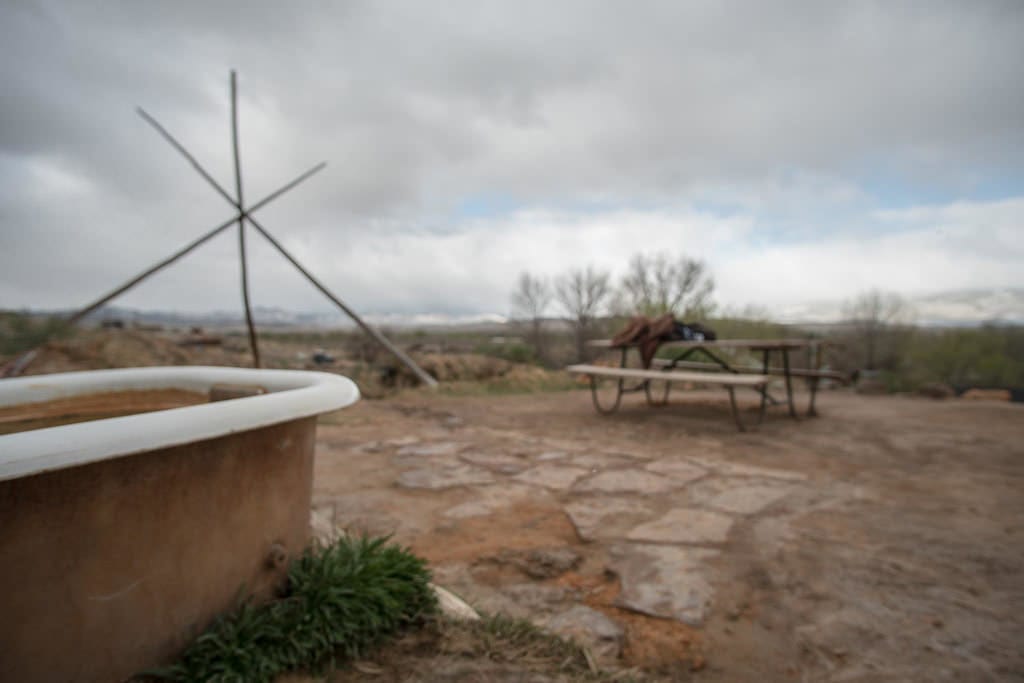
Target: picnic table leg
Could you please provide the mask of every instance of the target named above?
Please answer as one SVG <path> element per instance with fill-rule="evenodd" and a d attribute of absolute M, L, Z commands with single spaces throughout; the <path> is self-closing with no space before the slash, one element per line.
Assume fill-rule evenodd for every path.
<path fill-rule="evenodd" d="M 659 400 L 655 400 L 654 393 L 651 388 L 651 380 L 644 380 L 643 386 L 648 405 L 655 406 L 662 406 L 667 405 L 671 387 L 671 383 L 666 381 L 662 398 Z M 664 368 L 665 371 L 669 371 L 674 368 L 676 363 L 679 362 L 680 358 L 676 358 L 672 360 L 670 365 Z"/>
<path fill-rule="evenodd" d="M 702 347 L 695 347 L 672 362 L 674 364 L 682 360 L 691 353 L 699 351 L 716 363 L 725 371 L 735 374 L 740 374 L 740 371 L 732 367 L 729 363 L 712 353 L 709 349 Z M 778 402 L 768 394 L 767 385 L 753 389 L 761 395 L 761 403 L 759 412 L 758 425 L 762 421 L 765 412 L 766 402 L 770 401 L 773 405 Z M 768 363 L 768 352 L 766 349 L 764 355 L 763 373 L 767 373 Z"/>
<path fill-rule="evenodd" d="M 815 376 L 809 379 L 810 399 L 807 414 L 810 417 L 816 417 L 818 414 L 815 407 L 815 400 L 819 382 L 819 377 Z M 816 372 L 820 371 L 822 356 L 821 344 L 815 344 L 814 351 L 815 361 L 813 367 Z"/>
<path fill-rule="evenodd" d="M 663 406 L 667 405 L 672 382 L 666 381 L 663 395 L 660 400 L 655 400 L 650 384 L 652 380 L 645 380 L 643 385 L 648 404 L 652 406 Z"/>
<path fill-rule="evenodd" d="M 624 386 L 624 380 L 620 378 L 616 382 L 616 392 L 614 402 L 610 408 L 605 408 L 601 406 L 598 396 L 597 383 L 597 378 L 593 375 L 588 375 L 590 382 L 592 401 L 595 408 L 600 414 L 610 414 L 615 412 L 618 408 L 620 404 Z"/>
<path fill-rule="evenodd" d="M 738 406 L 735 397 L 734 387 L 728 386 L 726 388 L 729 394 L 731 409 L 736 424 L 739 431 L 744 432 L 747 430 L 741 418 Z"/>
<path fill-rule="evenodd" d="M 783 363 L 788 404 L 790 416 L 794 419 L 799 419 L 795 407 L 793 399 L 792 384 L 792 379 L 790 370 L 789 355 L 788 349 L 782 347 L 781 352 L 783 359 Z"/>
<path fill-rule="evenodd" d="M 614 402 L 610 408 L 606 409 L 601 406 L 598 398 L 597 387 L 597 377 L 593 375 L 589 375 L 591 394 L 594 407 L 601 414 L 610 414 L 615 412 L 619 407 L 624 390 L 624 386 L 625 380 L 620 378 L 616 382 L 616 392 Z M 620 360 L 620 368 L 625 368 L 626 366 L 628 347 L 621 347 Z"/>
<path fill-rule="evenodd" d="M 768 399 L 768 389 L 767 384 L 760 388 L 761 399 L 759 412 L 760 416 L 759 421 L 763 419 Z M 770 352 L 768 349 L 763 349 L 763 359 L 762 374 L 767 375 L 769 366 Z"/>
<path fill-rule="evenodd" d="M 700 351 L 707 357 L 720 366 L 723 370 L 737 375 L 739 371 L 733 368 L 730 364 L 718 357 L 705 347 L 695 347 L 682 356 L 677 359 L 677 362 L 682 360 L 689 356 L 693 352 Z"/>
<path fill-rule="evenodd" d="M 810 387 L 810 400 L 807 412 L 807 417 L 817 417 L 818 414 L 815 407 L 815 401 L 819 380 L 818 378 L 813 378 L 809 381 Z"/>
<path fill-rule="evenodd" d="M 649 383 L 653 380 L 645 380 L 643 385 L 648 404 L 652 406 L 662 406 L 667 405 L 671 387 L 671 382 L 666 381 L 662 398 L 656 401 Z M 703 349 L 698 348 L 694 348 L 686 351 L 682 354 L 672 359 L 669 365 L 663 368 L 665 371 L 669 371 L 676 367 L 676 364 L 684 360 L 696 351 Z"/>

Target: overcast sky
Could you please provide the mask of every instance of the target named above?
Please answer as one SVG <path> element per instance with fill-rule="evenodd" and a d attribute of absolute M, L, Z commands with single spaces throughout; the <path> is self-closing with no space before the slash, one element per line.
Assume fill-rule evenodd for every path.
<path fill-rule="evenodd" d="M 951 289 L 1024 286 L 1024 2 L 1004 2 L 494 2 L 249 2 L 244 9 L 211 2 L 14 2 L 0 5 L 0 308 L 80 306 L 233 215 L 231 209 L 133 110 L 140 104 L 180 138 L 225 186 L 234 189 L 230 145 L 228 70 L 239 70 L 242 157 L 246 198 L 254 201 L 323 159 L 327 169 L 258 213 L 261 222 L 346 301 L 362 312 L 509 313 L 509 292 L 520 270 L 551 276 L 589 263 L 621 275 L 632 252 L 666 250 L 707 260 L 720 306 L 773 308 L 810 300 L 842 300 L 870 287 L 920 294 Z M 239 310 L 237 234 L 231 230 L 117 301 L 147 309 Z M 250 230 L 254 303 L 305 311 L 327 310 L 330 305 Z"/>

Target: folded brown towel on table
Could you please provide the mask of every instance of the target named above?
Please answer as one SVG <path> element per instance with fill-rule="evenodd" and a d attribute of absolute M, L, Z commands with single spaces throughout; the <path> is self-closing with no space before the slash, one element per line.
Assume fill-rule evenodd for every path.
<path fill-rule="evenodd" d="M 611 347 L 618 348 L 633 345 L 638 345 L 644 368 L 649 368 L 656 352 L 662 342 L 671 339 L 675 326 L 675 322 L 671 314 L 667 314 L 652 319 L 645 316 L 637 316 L 632 318 L 625 328 L 612 338 Z"/>
<path fill-rule="evenodd" d="M 654 318 L 639 316 L 633 317 L 624 329 L 614 336 L 610 347 L 619 348 L 636 345 L 639 349 L 644 368 L 649 368 L 660 344 L 666 341 L 682 340 L 689 341 L 712 341 L 716 339 L 715 331 L 699 323 L 684 323 L 675 321 L 670 313 Z"/>

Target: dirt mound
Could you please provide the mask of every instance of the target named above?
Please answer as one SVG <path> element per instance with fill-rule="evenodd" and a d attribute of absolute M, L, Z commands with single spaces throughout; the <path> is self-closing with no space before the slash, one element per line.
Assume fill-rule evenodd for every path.
<path fill-rule="evenodd" d="M 130 367 L 200 365 L 251 367 L 251 358 L 246 340 L 242 335 L 229 333 L 216 339 L 222 343 L 195 343 L 197 339 L 207 342 L 215 337 L 131 329 L 78 330 L 71 338 L 51 340 L 38 349 L 38 354 L 22 374 L 35 375 L 76 371 Z M 508 393 L 570 388 L 574 385 L 566 373 L 476 353 L 415 353 L 411 356 L 426 372 L 437 379 L 445 390 L 454 393 Z M 309 354 L 309 344 L 268 337 L 260 340 L 263 365 L 268 368 L 316 370 L 341 373 L 355 381 L 366 399 L 393 395 L 396 391 L 420 387 L 420 380 L 396 359 L 382 355 L 374 362 L 346 357 L 340 348 L 331 363 L 317 364 Z"/>
<path fill-rule="evenodd" d="M 24 375 L 35 375 L 84 370 L 167 365 L 185 365 L 191 362 L 189 353 L 173 341 L 155 335 L 126 330 L 107 331 L 97 330 L 84 333 L 70 339 L 48 342 L 41 347 L 37 356 L 25 371 Z"/>
<path fill-rule="evenodd" d="M 516 365 L 503 359 L 477 354 L 417 354 L 414 359 L 425 371 L 441 382 L 464 381 L 479 381 L 504 376 Z M 406 371 L 410 376 L 412 372 Z"/>
<path fill-rule="evenodd" d="M 438 380 L 444 390 L 454 393 L 502 393 L 571 388 L 575 385 L 563 370 L 550 370 L 533 365 L 516 363 L 502 359 L 475 353 L 443 354 L 413 353 L 413 360 L 429 374 Z M 385 391 L 397 388 L 418 387 L 420 383 L 410 370 L 396 360 L 383 368 L 379 374 L 381 384 Z M 356 380 L 361 389 L 373 391 L 361 374 Z"/>

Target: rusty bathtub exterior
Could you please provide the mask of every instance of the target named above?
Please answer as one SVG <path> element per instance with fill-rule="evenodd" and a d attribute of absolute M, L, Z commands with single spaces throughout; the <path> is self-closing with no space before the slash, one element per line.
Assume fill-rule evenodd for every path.
<path fill-rule="evenodd" d="M 358 392 L 349 380 L 334 375 L 220 368 L 155 368 L 52 375 L 0 382 L 0 405 L 18 394 L 28 398 L 129 387 L 174 387 L 194 390 L 220 383 L 258 385 L 268 392 L 259 396 L 0 436 L 0 610 L 0 681 L 121 681 L 142 670 L 167 664 L 218 615 L 234 606 L 242 591 L 261 600 L 270 597 L 283 580 L 289 559 L 302 551 L 308 539 L 316 415 L 357 401 Z"/>

